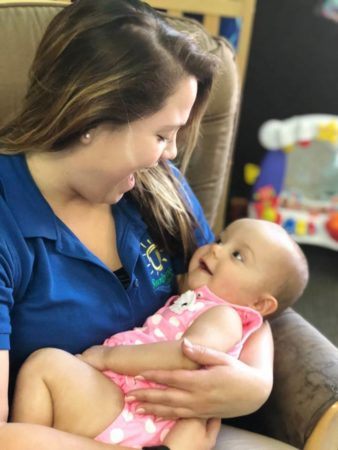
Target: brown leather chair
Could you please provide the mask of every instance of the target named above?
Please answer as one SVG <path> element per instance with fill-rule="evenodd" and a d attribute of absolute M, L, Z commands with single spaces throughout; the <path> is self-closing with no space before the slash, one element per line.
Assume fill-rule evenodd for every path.
<path fill-rule="evenodd" d="M 338 450 L 338 350 L 325 338 L 299 315 L 290 309 L 271 322 L 275 341 L 275 382 L 272 394 L 267 403 L 256 413 L 245 419 L 244 425 L 256 431 L 261 432 L 306 450 Z M 203 121 L 201 137 L 188 167 L 187 176 L 203 207 L 212 226 L 222 222 L 224 211 L 223 191 L 228 182 L 233 144 L 239 107 L 239 82 L 232 49 L 223 38 L 213 38 L 207 35 L 200 25 L 188 19 L 182 18 L 172 18 L 172 23 L 178 28 L 196 33 L 202 46 L 215 53 L 223 60 L 222 69 L 216 81 L 211 100 Z M 29 1 L 8 1 L 0 0 L 0 125 L 4 124 L 18 108 L 25 91 L 28 70 L 38 43 L 47 24 L 56 13 L 68 3 L 63 2 L 33 0 Z"/>

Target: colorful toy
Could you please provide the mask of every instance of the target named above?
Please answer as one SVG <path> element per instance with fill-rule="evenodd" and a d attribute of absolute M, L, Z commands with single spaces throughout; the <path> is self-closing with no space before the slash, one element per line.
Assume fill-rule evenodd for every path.
<path fill-rule="evenodd" d="M 249 215 L 279 223 L 299 242 L 323 246 L 338 251 L 338 116 L 317 114 L 311 115 L 297 116 L 283 120 L 269 120 L 262 125 L 259 130 L 259 140 L 263 147 L 268 150 L 262 162 L 260 170 L 256 170 L 258 176 L 254 185 L 252 199 L 249 206 Z M 248 181 L 253 177 L 247 176 Z M 250 172 L 254 172 L 251 167 Z"/>
<path fill-rule="evenodd" d="M 335 21 L 336 22 L 338 22 L 338 0 L 321 0 L 318 6 L 319 13 L 325 17 Z"/>

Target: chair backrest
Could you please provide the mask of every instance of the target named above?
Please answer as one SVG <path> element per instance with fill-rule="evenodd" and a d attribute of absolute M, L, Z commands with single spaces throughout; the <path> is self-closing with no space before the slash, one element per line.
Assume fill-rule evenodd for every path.
<path fill-rule="evenodd" d="M 244 85 L 246 71 L 250 46 L 253 22 L 256 4 L 256 0 L 163 0 L 148 0 L 149 4 L 156 8 L 166 10 L 169 16 L 181 17 L 186 13 L 197 14 L 202 15 L 202 21 L 203 25 L 210 34 L 216 36 L 220 33 L 221 18 L 234 18 L 240 20 L 240 31 L 236 59 L 242 85 Z"/>
<path fill-rule="evenodd" d="M 201 126 L 201 134 L 187 170 L 187 177 L 193 189 L 200 200 L 210 224 L 217 234 L 222 228 L 224 223 L 225 197 L 229 176 L 233 139 L 236 127 L 239 93 L 237 72 L 231 47 L 223 38 L 214 38 L 207 34 L 201 25 L 186 18 L 170 18 L 172 25 L 179 29 L 190 31 L 196 35 L 201 45 L 210 52 L 217 54 L 221 61 L 221 69 L 214 85 L 210 101 Z M 25 93 L 29 70 L 35 51 L 45 29 L 52 18 L 63 8 L 67 6 L 70 2 L 45 0 L 16 1 L 10 0 L 0 0 L 0 40 L 1 44 L 0 63 L 0 126 L 7 122 L 20 108 L 20 104 Z"/>

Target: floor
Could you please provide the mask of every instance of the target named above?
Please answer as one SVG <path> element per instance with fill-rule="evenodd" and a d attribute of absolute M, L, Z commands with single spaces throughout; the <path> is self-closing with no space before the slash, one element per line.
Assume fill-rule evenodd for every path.
<path fill-rule="evenodd" d="M 338 252 L 314 246 L 302 246 L 308 260 L 310 272 L 310 278 L 308 286 L 302 297 L 293 308 L 297 311 L 320 331 L 333 343 L 338 347 Z"/>

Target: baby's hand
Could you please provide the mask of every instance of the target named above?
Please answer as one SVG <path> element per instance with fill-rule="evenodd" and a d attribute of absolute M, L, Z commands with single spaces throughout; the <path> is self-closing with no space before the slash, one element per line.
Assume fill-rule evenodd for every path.
<path fill-rule="evenodd" d="M 75 355 L 80 359 L 98 370 L 103 371 L 107 369 L 107 363 L 106 365 L 107 357 L 107 352 L 110 348 L 102 345 L 98 345 L 90 347 L 81 354 Z"/>

